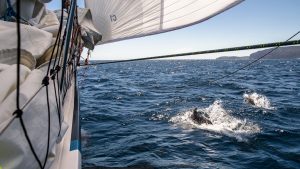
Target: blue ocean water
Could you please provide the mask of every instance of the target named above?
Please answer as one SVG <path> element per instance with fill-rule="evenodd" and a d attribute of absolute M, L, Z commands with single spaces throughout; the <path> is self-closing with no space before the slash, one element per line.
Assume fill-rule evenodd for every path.
<path fill-rule="evenodd" d="M 249 62 L 245 60 L 162 60 L 158 61 L 146 61 L 93 66 L 81 68 L 79 72 L 80 104 L 82 131 L 82 158 L 83 168 L 170 168 L 174 169 L 181 168 L 300 168 L 300 60 L 264 60 L 245 70 L 240 71 L 232 77 L 213 83 L 206 83 L 212 80 L 219 78 Z M 190 117 L 193 107 L 206 112 L 213 124 L 197 124 Z M 252 104 L 246 101 L 252 98 Z"/>

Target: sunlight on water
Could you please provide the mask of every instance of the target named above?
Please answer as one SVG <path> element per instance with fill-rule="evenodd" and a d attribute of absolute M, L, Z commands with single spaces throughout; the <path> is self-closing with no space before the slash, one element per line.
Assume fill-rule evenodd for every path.
<path fill-rule="evenodd" d="M 195 122 L 195 121 L 191 119 L 192 111 L 188 111 L 180 113 L 177 115 L 168 120 L 176 125 L 182 126 L 185 129 L 192 129 L 190 128 L 197 129 L 201 129 L 211 131 L 223 134 L 230 137 L 233 137 L 240 141 L 247 141 L 246 137 L 252 134 L 259 133 L 261 129 L 258 125 L 249 122 L 245 119 L 242 120 L 230 115 L 230 111 L 225 110 L 223 107 L 222 102 L 221 100 L 217 100 L 211 105 L 209 107 L 200 109 L 202 111 L 208 114 L 209 115 L 209 119 L 212 123 L 212 125 L 208 124 L 199 124 Z"/>

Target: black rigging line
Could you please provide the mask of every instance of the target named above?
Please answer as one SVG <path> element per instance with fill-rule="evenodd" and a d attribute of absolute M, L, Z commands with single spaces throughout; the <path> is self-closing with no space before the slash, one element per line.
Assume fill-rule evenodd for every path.
<path fill-rule="evenodd" d="M 56 54 L 52 68 L 51 70 L 50 68 L 50 76 L 53 83 L 54 93 L 55 93 L 55 97 L 57 112 L 58 119 L 59 125 L 59 129 L 58 136 L 60 135 L 61 131 L 61 119 L 60 98 L 59 90 L 58 92 L 56 88 L 56 83 L 58 83 L 56 80 L 56 74 L 57 76 L 60 70 L 59 62 L 57 62 L 58 58 L 59 56 L 60 58 L 59 52 L 60 54 L 60 49 L 63 47 L 59 45 L 61 45 L 64 43 L 61 43 L 61 36 L 63 19 L 64 7 L 63 9 L 64 3 L 64 1 L 61 1 L 61 10 L 60 23 L 57 36 L 58 41 L 56 45 L 56 41 L 55 43 L 54 50 L 53 48 L 52 55 L 53 55 L 55 53 L 54 51 L 56 48 Z M 49 71 L 50 64 L 52 61 L 52 56 L 49 62 L 48 69 Z M 56 46 L 57 45 L 57 48 Z"/>
<path fill-rule="evenodd" d="M 60 86 L 59 86 L 62 91 L 63 87 L 64 83 L 65 84 L 64 79 L 66 71 L 68 55 L 68 48 L 70 44 L 70 40 L 72 33 L 73 25 L 74 13 L 76 5 L 76 0 L 72 1 L 71 0 L 70 10 L 69 8 L 68 22 L 66 26 L 67 31 L 68 31 L 66 35 L 66 46 L 64 48 L 63 64 L 62 68 L 61 77 L 61 82 Z"/>
<path fill-rule="evenodd" d="M 21 39 L 20 22 L 20 0 L 17 0 L 17 17 L 16 15 L 17 21 L 17 82 L 16 97 L 17 101 L 16 99 L 16 104 L 17 110 L 20 110 L 19 96 L 20 90 L 20 67 L 21 51 Z"/>
<path fill-rule="evenodd" d="M 59 96 L 58 95 L 57 88 L 56 87 L 56 83 L 55 79 L 51 80 L 53 81 L 54 90 L 56 103 L 58 116 L 59 124 L 59 128 L 58 137 L 60 135 L 61 131 L 61 116 L 60 107 L 60 103 L 58 103 L 58 97 L 61 97 Z"/>
<path fill-rule="evenodd" d="M 265 48 L 274 47 L 287 46 L 296 45 L 300 44 L 300 40 L 295 40 L 293 41 L 277 42 L 264 44 L 260 44 L 247 46 L 234 47 L 230 48 L 226 48 L 209 50 L 199 51 L 195 52 L 191 52 L 176 54 L 165 55 L 149 57 L 139 58 L 135 59 L 121 60 L 104 62 L 100 62 L 92 63 L 85 65 L 80 65 L 83 66 L 87 66 L 100 65 L 109 64 L 126 62 L 130 62 L 146 60 L 159 59 L 170 58 L 186 56 L 197 55 L 202 54 L 219 53 L 224 52 L 237 51 L 254 49 Z"/>
<path fill-rule="evenodd" d="M 59 46 L 58 46 L 60 42 L 60 38 L 63 22 L 63 0 L 62 3 L 61 16 L 60 20 L 59 31 L 55 41 L 54 45 L 49 62 L 46 75 L 45 76 L 42 83 L 46 88 L 46 97 L 47 105 L 48 121 L 48 125 L 47 142 L 47 146 L 45 158 L 43 166 L 44 169 L 46 166 L 48 157 L 50 142 L 50 135 L 51 129 L 50 131 L 51 119 L 50 111 L 49 96 L 49 87 L 48 89 L 49 81 L 49 71 L 50 73 L 51 79 L 53 82 L 54 90 L 55 94 L 55 98 L 57 106 L 57 111 L 59 124 L 59 131 L 58 135 L 60 135 L 61 129 L 60 106 L 59 108 L 58 105 L 59 106 L 57 102 L 58 102 L 55 84 L 55 74 L 58 74 L 59 70 L 59 69 L 54 70 L 54 67 L 56 63 L 57 59 L 60 55 L 58 55 Z M 50 70 L 51 65 L 55 50 L 56 50 L 57 53 L 56 54 L 53 66 L 53 69 Z M 59 65 L 59 62 L 56 64 Z"/>
<path fill-rule="evenodd" d="M 60 22 L 58 32 L 54 45 L 53 49 L 51 53 L 51 57 L 50 57 L 46 76 L 48 76 L 49 72 L 50 71 L 50 75 L 51 75 L 55 72 L 54 69 L 57 59 L 59 56 L 58 54 L 60 42 L 61 40 L 61 32 L 63 24 L 63 1 L 61 1 L 61 8 L 62 6 L 61 13 Z M 56 54 L 52 69 L 50 70 L 51 64 L 53 56 L 55 52 L 56 50 Z"/>
<path fill-rule="evenodd" d="M 45 167 L 47 162 L 49 150 L 50 140 L 50 126 L 51 122 L 50 111 L 49 96 L 48 85 L 46 85 L 46 92 L 47 98 L 46 96 L 47 101 L 47 105 L 48 117 L 48 129 L 47 142 L 47 146 L 45 158 L 43 166 L 44 169 Z"/>
<path fill-rule="evenodd" d="M 59 48 L 57 44 L 59 42 L 60 36 L 60 32 L 58 32 L 58 34 L 55 41 L 51 54 L 51 56 L 49 60 L 47 71 L 46 76 L 48 76 L 50 70 L 51 64 L 54 54 L 54 53 L 57 47 L 58 48 Z M 59 31 L 60 30 L 62 26 L 62 23 L 60 23 L 59 27 Z"/>
<path fill-rule="evenodd" d="M 43 169 L 43 167 L 40 160 L 39 159 L 36 153 L 37 152 L 35 152 L 29 137 L 27 131 L 25 127 L 24 121 L 23 120 L 21 115 L 20 117 L 19 117 L 22 128 L 23 128 L 24 134 L 28 143 L 33 154 L 36 160 L 37 161 L 40 168 Z"/>
<path fill-rule="evenodd" d="M 49 81 L 49 73 L 50 71 L 50 76 L 53 81 L 54 85 L 56 104 L 58 104 L 59 110 L 60 108 L 60 91 L 58 88 L 58 97 L 59 103 L 57 103 L 57 96 L 55 84 L 54 80 L 56 74 L 57 80 L 57 84 L 59 84 L 58 77 L 58 73 L 60 70 L 59 61 L 60 63 L 60 57 L 62 52 L 62 48 L 56 47 L 57 43 L 59 46 L 61 38 L 59 38 L 61 34 L 62 30 L 63 13 L 63 9 L 62 8 L 61 20 L 58 35 L 56 39 L 54 47 L 52 51 L 50 60 L 47 69 L 47 73 L 43 80 L 42 85 L 28 101 L 20 108 L 20 71 L 21 49 L 21 40 L 20 21 L 21 17 L 20 16 L 20 0 L 17 0 L 16 3 L 17 13 L 16 11 L 17 35 L 17 74 L 16 105 L 17 109 L 13 114 L 14 117 L 20 119 L 20 123 L 26 139 L 29 145 L 29 147 L 40 168 L 43 169 L 46 167 L 49 150 L 50 142 L 50 114 L 49 93 L 48 89 Z M 30 139 L 22 117 L 23 113 L 23 110 L 33 99 L 39 93 L 43 87 L 46 87 L 47 102 L 48 116 L 48 130 L 47 149 L 44 163 L 42 164 L 35 151 Z M 57 52 L 55 58 L 54 64 L 53 65 L 53 70 L 50 70 L 51 63 L 54 53 L 55 49 Z M 66 27 L 65 29 L 62 44 L 63 47 L 64 45 L 66 31 Z M 60 117 L 60 112 L 58 112 L 59 123 L 61 124 Z M 57 59 L 58 60 L 57 65 L 56 64 Z M 55 69 L 54 71 L 54 67 L 56 65 Z M 59 134 L 61 129 L 60 127 Z M 63 0 L 62 3 L 63 5 Z"/>
<path fill-rule="evenodd" d="M 17 0 L 16 3 L 17 12 L 16 13 L 17 32 L 17 78 L 16 100 L 16 104 L 17 110 L 12 114 L 19 118 L 21 126 L 32 153 L 33 153 L 34 157 L 38 163 L 39 167 L 42 169 L 43 167 L 33 147 L 27 132 L 22 116 L 23 115 L 23 111 L 20 108 L 20 101 L 19 103 L 20 97 L 20 68 L 21 50 L 21 40 L 20 21 L 20 1 L 22 0 Z"/>
<path fill-rule="evenodd" d="M 27 102 L 23 105 L 21 109 L 23 110 L 27 107 L 25 106 L 28 106 L 30 102 L 34 99 L 44 86 L 43 84 L 32 96 L 32 97 L 27 100 Z"/>
<path fill-rule="evenodd" d="M 216 53 L 233 51 L 244 50 L 254 49 L 271 47 L 275 47 L 265 54 L 251 62 L 241 67 L 234 71 L 214 80 L 208 81 L 208 84 L 216 82 L 231 76 L 240 71 L 250 66 L 263 58 L 267 56 L 276 50 L 281 46 L 287 46 L 300 44 L 300 40 L 289 41 L 292 39 L 297 36 L 300 32 L 299 30 L 298 32 L 294 34 L 285 41 L 283 42 L 269 43 L 265 44 L 261 44 L 249 46 L 245 46 L 228 48 L 211 50 L 194 52 L 175 54 L 158 56 L 142 58 L 125 60 L 114 61 L 104 62 L 93 63 L 85 65 L 81 65 L 84 66 L 96 65 L 109 64 L 116 63 L 129 62 L 147 60 L 156 59 L 169 58 L 174 57 L 185 56 L 201 54 Z"/>
<path fill-rule="evenodd" d="M 241 67 L 236 70 L 221 77 L 217 79 L 210 81 L 210 83 L 213 83 L 221 80 L 225 78 L 229 77 L 233 75 L 239 71 L 240 71 L 250 66 L 263 58 L 267 56 L 276 50 L 280 47 L 278 44 L 277 46 L 268 52 L 257 59 L 256 59 L 253 61 Z M 287 42 L 296 36 L 300 33 L 300 31 L 299 31 L 293 35 L 284 42 Z"/>
<path fill-rule="evenodd" d="M 64 4 L 64 1 L 62 0 L 61 3 L 61 7 L 62 5 L 61 11 L 60 24 L 57 37 L 59 38 L 58 45 L 60 45 L 60 44 L 63 45 L 63 41 L 62 44 L 61 43 L 61 34 L 62 30 L 63 16 L 64 12 L 63 8 Z M 63 46 L 61 46 L 61 48 L 57 47 L 56 54 L 56 55 L 52 69 L 54 70 L 55 69 L 57 58 L 61 56 L 62 55 L 59 55 L 60 52 L 58 51 L 60 51 Z M 57 64 L 58 65 L 59 65 L 59 61 Z"/>

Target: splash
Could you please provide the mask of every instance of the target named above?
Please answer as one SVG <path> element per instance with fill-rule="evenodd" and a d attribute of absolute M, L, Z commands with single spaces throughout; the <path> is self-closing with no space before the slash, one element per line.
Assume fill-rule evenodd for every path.
<path fill-rule="evenodd" d="M 243 96 L 245 102 L 250 104 L 254 106 L 254 107 L 261 108 L 269 110 L 274 110 L 275 108 L 276 107 L 272 107 L 270 102 L 268 98 L 266 96 L 259 94 L 255 92 L 251 93 L 245 93 Z"/>
<path fill-rule="evenodd" d="M 208 114 L 209 115 L 209 119 L 212 123 L 212 125 L 208 124 L 198 124 L 196 123 L 191 119 L 192 111 L 188 111 L 180 113 L 177 115 L 171 118 L 169 121 L 186 129 L 193 129 L 197 128 L 201 129 L 215 132 L 220 133 L 226 135 L 230 137 L 233 137 L 240 141 L 243 141 L 248 140 L 244 137 L 260 132 L 260 130 L 259 126 L 250 122 L 249 122 L 245 119 L 242 120 L 234 117 L 230 115 L 230 111 L 227 111 L 223 108 L 222 101 L 218 100 L 213 103 L 213 104 L 206 108 L 200 109 L 202 111 Z"/>

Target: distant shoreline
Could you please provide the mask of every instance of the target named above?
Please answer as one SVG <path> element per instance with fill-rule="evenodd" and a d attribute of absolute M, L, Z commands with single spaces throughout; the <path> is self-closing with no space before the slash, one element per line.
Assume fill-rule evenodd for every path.
<path fill-rule="evenodd" d="M 288 59 L 300 59 L 300 46 L 291 46 L 289 47 L 281 47 L 271 53 L 262 59 L 265 59 L 263 60 L 270 59 L 268 60 L 281 59 L 279 60 Z M 259 51 L 253 53 L 248 56 L 241 57 L 235 56 L 222 56 L 215 59 L 219 60 L 240 60 L 253 59 L 251 60 L 257 59 L 261 57 L 271 51 L 273 49 L 267 49 Z"/>

